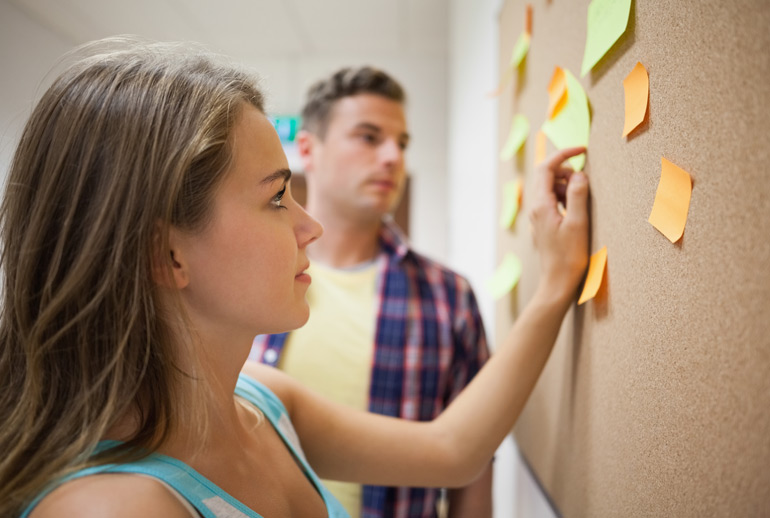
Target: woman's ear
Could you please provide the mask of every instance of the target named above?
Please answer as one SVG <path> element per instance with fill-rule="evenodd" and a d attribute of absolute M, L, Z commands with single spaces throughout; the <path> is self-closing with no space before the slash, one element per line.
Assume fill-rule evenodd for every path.
<path fill-rule="evenodd" d="M 183 254 L 179 245 L 181 241 L 178 230 L 172 227 L 168 229 L 168 241 L 164 242 L 160 226 L 158 225 L 153 236 L 151 266 L 152 275 L 154 282 L 160 286 L 168 288 L 182 289 L 189 284 L 189 275 L 184 260 Z"/>

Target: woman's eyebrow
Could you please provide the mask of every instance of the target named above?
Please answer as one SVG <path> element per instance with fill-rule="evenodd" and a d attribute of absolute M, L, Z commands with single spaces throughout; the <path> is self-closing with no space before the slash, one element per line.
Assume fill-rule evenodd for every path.
<path fill-rule="evenodd" d="M 290 179 L 292 174 L 289 169 L 280 169 L 264 178 L 260 183 L 264 185 L 273 183 L 277 180 L 282 180 L 287 183 Z"/>

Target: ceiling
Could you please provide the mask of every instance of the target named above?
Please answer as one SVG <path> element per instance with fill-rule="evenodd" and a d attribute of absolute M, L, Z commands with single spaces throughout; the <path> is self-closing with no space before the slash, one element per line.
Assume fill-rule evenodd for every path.
<path fill-rule="evenodd" d="M 42 25 L 74 45 L 114 34 L 136 34 L 158 40 L 198 41 L 210 46 L 215 50 L 240 59 L 321 57 L 340 54 L 397 55 L 445 53 L 447 45 L 447 0 L 133 0 L 129 2 L 110 0 L 8 0 Z"/>

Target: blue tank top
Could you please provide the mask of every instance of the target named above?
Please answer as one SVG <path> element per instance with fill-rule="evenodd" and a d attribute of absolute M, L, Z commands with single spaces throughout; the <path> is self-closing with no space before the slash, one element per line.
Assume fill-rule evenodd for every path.
<path fill-rule="evenodd" d="M 129 473 L 146 475 L 157 479 L 173 489 L 197 511 L 203 518 L 263 518 L 258 514 L 250 509 L 186 464 L 174 458 L 156 453 L 152 453 L 145 458 L 126 464 L 109 464 L 83 469 L 57 481 L 35 498 L 22 514 L 20 518 L 26 518 L 34 507 L 49 493 L 64 482 L 93 474 L 112 473 Z M 267 387 L 250 377 L 241 373 L 234 393 L 251 403 L 265 415 L 302 468 L 308 478 L 323 498 L 329 518 L 349 518 L 348 514 L 339 502 L 323 485 L 308 463 L 300 446 L 299 441 L 283 404 Z M 96 449 L 98 453 L 119 444 L 115 441 L 101 441 Z"/>

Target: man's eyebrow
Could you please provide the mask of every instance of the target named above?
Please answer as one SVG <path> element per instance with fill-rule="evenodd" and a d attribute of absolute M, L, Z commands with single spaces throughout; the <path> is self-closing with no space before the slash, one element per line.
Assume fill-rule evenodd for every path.
<path fill-rule="evenodd" d="M 382 130 L 380 127 L 372 123 L 366 122 L 361 122 L 356 125 L 357 130 L 358 129 L 364 129 L 376 132 L 381 132 Z"/>
<path fill-rule="evenodd" d="M 287 183 L 290 179 L 292 174 L 289 169 L 280 169 L 264 178 L 260 183 L 264 185 L 272 183 L 278 180 L 282 180 Z"/>

